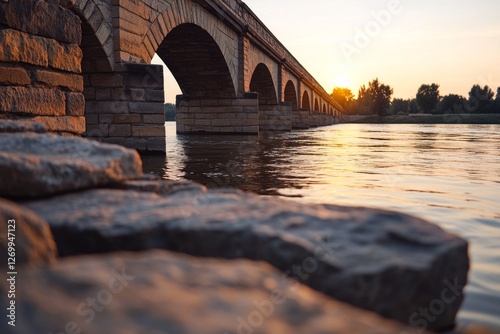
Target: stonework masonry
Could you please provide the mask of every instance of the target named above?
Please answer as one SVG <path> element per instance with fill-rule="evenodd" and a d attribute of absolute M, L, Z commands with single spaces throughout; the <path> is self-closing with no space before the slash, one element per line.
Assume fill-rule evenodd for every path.
<path fill-rule="evenodd" d="M 68 10 L 50 2 L 40 1 L 18 0 L 0 3 L 0 119 L 30 119 L 45 125 L 50 131 L 80 135 L 85 132 L 83 81 L 81 74 L 82 51 L 79 46 L 81 38 L 81 23 L 79 18 Z"/>
<path fill-rule="evenodd" d="M 86 136 L 97 141 L 118 144 L 144 151 L 165 151 L 163 70 L 159 65 L 149 65 L 155 53 L 166 63 L 180 85 L 183 95 L 178 98 L 178 132 L 245 133 L 257 134 L 260 130 L 289 131 L 293 128 L 305 128 L 335 123 L 341 108 L 297 61 L 244 3 L 237 0 L 18 0 L 0 2 L 0 118 L 29 119 L 43 123 L 52 132 Z M 306 92 L 319 107 L 310 112 L 310 108 L 301 109 Z"/>

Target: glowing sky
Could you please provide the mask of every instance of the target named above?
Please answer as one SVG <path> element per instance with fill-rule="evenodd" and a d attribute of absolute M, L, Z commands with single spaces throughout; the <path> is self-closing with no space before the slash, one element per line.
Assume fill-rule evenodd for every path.
<path fill-rule="evenodd" d="M 335 86 L 347 86 L 356 94 L 359 86 L 377 77 L 394 88 L 394 97 L 403 98 L 414 97 L 419 86 L 424 83 L 439 83 L 442 95 L 454 93 L 466 96 L 473 84 L 490 85 L 495 91 L 500 85 L 500 0 L 494 0 L 338 0 L 245 0 L 247 4 L 286 47 L 319 82 L 330 93 Z M 167 77 L 167 102 L 173 102 L 180 91 L 172 77 Z"/>

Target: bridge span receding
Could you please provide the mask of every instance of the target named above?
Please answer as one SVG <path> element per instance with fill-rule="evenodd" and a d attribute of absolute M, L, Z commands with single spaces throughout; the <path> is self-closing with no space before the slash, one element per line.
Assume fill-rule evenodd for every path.
<path fill-rule="evenodd" d="M 202 132 L 211 133 L 242 133 L 257 134 L 260 130 L 288 131 L 294 128 L 305 128 L 335 124 L 342 109 L 258 18 L 245 3 L 238 0 L 60 0 L 59 4 L 77 14 L 82 21 L 82 70 L 84 81 L 86 136 L 106 142 L 120 144 L 141 150 L 165 150 L 163 70 L 161 66 L 150 64 L 155 52 L 164 61 L 179 84 L 182 94 L 177 99 L 177 132 L 182 133 Z"/>

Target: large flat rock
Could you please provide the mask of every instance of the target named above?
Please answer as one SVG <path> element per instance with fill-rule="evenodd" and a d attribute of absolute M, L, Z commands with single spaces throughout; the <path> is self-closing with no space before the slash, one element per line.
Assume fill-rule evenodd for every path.
<path fill-rule="evenodd" d="M 425 221 L 399 213 L 364 208 L 344 207 L 329 205 L 304 205 L 294 202 L 242 193 L 237 191 L 202 191 L 182 192 L 166 197 L 155 193 L 113 190 L 92 190 L 77 194 L 72 194 L 24 204 L 49 222 L 62 256 L 79 254 L 131 250 L 136 251 L 154 248 L 168 249 L 199 256 L 234 259 L 241 258 L 266 261 L 296 280 L 337 299 L 400 321 L 435 329 L 451 326 L 463 299 L 462 290 L 467 278 L 468 266 L 467 242 Z M 430 316 L 421 313 L 431 308 Z"/>
<path fill-rule="evenodd" d="M 69 258 L 50 268 L 28 270 L 18 277 L 17 287 L 20 292 L 17 298 L 16 328 L 10 327 L 5 320 L 0 322 L 0 333 L 77 333 L 94 334 L 111 333 L 116 334 L 145 333 L 194 334 L 307 333 L 311 334 L 338 333 L 418 333 L 416 331 L 368 312 L 331 300 L 307 287 L 292 283 L 267 264 L 247 261 L 228 261 L 209 259 L 198 259 L 160 251 L 137 254 L 120 253 L 102 257 Z M 4 311 L 7 307 L 4 299 L 0 299 L 0 305 Z M 0 293 L 6 296 L 5 285 Z"/>
<path fill-rule="evenodd" d="M 46 133 L 47 129 L 43 124 L 26 120 L 0 120 L 0 133 L 20 133 L 25 132 Z"/>
<path fill-rule="evenodd" d="M 127 179 L 139 177 L 142 173 L 142 162 L 137 152 L 120 146 L 103 144 L 75 137 L 62 137 L 50 134 L 20 133 L 13 134 L 7 133 L 0 133 L 0 192 L 0 196 L 10 198 L 45 196 L 58 193 L 71 191 L 117 183 Z"/>
<path fill-rule="evenodd" d="M 48 224 L 41 218 L 29 210 L 7 200 L 0 199 L 0 268 L 5 272 L 16 272 L 21 265 L 37 265 L 55 263 L 57 256 L 57 248 Z"/>

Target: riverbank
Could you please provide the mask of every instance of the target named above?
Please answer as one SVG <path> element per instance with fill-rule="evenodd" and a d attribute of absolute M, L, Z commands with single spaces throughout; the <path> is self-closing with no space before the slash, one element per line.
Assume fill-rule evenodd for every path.
<path fill-rule="evenodd" d="M 448 114 L 442 115 L 420 114 L 416 114 L 414 115 L 380 116 L 346 116 L 341 118 L 341 123 L 377 124 L 500 124 L 500 114 Z"/>

